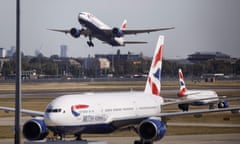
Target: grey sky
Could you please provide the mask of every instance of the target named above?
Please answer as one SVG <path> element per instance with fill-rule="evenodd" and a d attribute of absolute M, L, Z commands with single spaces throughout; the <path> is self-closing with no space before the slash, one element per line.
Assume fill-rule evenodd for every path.
<path fill-rule="evenodd" d="M 122 53 L 133 52 L 137 54 L 141 52 L 148 56 L 152 56 L 156 43 L 157 38 L 159 34 L 165 35 L 165 42 L 164 57 L 169 58 L 186 58 L 188 54 L 198 51 L 220 51 L 239 58 L 240 50 L 240 0 L 130 0 L 41 0 L 21 0 L 21 48 L 26 55 L 34 55 L 36 49 L 48 56 L 60 53 L 60 45 L 64 44 L 68 46 L 68 56 L 79 57 L 85 57 L 90 54 L 92 56 L 96 53 L 100 54 L 105 53 L 105 54 L 114 53 L 120 48 Z M 47 28 L 54 28 L 67 29 L 73 27 L 80 28 L 77 18 L 78 13 L 83 11 L 89 12 L 93 14 L 109 26 L 120 26 L 125 17 L 128 21 L 127 28 L 142 28 L 177 27 L 173 30 L 148 34 L 140 34 L 136 36 L 124 36 L 128 40 L 142 40 L 150 42 L 144 45 L 128 45 L 125 47 L 114 47 L 104 44 L 97 40 L 94 40 L 95 48 L 89 48 L 86 43 L 87 39 L 83 37 L 75 39 L 70 36 L 55 32 L 48 31 Z M 0 0 L 0 17 L 1 21 L 0 32 L 0 47 L 9 48 L 15 45 L 15 0 Z"/>

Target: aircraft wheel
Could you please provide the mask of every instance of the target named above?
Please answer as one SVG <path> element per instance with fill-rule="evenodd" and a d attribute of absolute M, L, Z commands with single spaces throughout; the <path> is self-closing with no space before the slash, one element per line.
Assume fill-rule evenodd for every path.
<path fill-rule="evenodd" d="M 188 111 L 189 109 L 189 104 L 180 104 L 178 105 L 179 109 L 180 109 L 184 111 Z"/>
<path fill-rule="evenodd" d="M 90 41 L 87 41 L 88 46 L 91 47 L 91 45 Z"/>
<path fill-rule="evenodd" d="M 135 139 L 134 144 L 153 144 L 153 142 L 145 142 L 142 140 L 136 140 Z"/>
<path fill-rule="evenodd" d="M 134 144 L 140 144 L 142 143 L 138 140 L 136 140 L 135 139 Z"/>
<path fill-rule="evenodd" d="M 209 107 L 209 109 L 214 109 L 214 104 L 210 104 Z"/>
<path fill-rule="evenodd" d="M 93 45 L 92 41 L 87 41 L 88 46 L 90 47 L 94 47 L 94 43 Z"/>

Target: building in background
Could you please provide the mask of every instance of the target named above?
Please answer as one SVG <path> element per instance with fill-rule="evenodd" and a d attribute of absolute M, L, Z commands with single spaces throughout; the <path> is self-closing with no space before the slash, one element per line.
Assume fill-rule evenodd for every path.
<path fill-rule="evenodd" d="M 60 57 L 63 58 L 67 58 L 67 45 L 61 45 L 60 48 Z"/>
<path fill-rule="evenodd" d="M 143 58 L 143 55 L 141 54 L 133 54 L 130 52 L 129 52 L 126 54 L 121 54 L 120 50 L 118 49 L 116 54 L 97 54 L 96 53 L 95 58 L 100 59 L 98 58 L 103 58 L 107 59 L 110 63 L 110 72 L 114 73 L 115 75 L 119 75 L 119 76 L 128 74 L 131 75 L 138 73 L 143 73 L 145 68 L 145 65 L 144 67 L 142 62 Z"/>
<path fill-rule="evenodd" d="M 6 49 L 4 48 L 0 48 L 0 58 L 5 58 L 6 56 Z"/>
<path fill-rule="evenodd" d="M 16 50 L 14 46 L 11 47 L 11 48 L 6 51 L 6 56 L 8 57 L 12 57 L 14 54 Z"/>
<path fill-rule="evenodd" d="M 228 61 L 232 58 L 228 55 L 220 52 L 196 52 L 196 53 L 188 55 L 188 60 L 192 62 L 198 62 L 212 60 L 219 60 Z"/>
<path fill-rule="evenodd" d="M 6 57 L 6 49 L 4 48 L 0 48 L 0 79 L 3 79 L 1 78 L 2 76 L 2 72 L 4 63 L 9 61 L 9 58 Z"/>

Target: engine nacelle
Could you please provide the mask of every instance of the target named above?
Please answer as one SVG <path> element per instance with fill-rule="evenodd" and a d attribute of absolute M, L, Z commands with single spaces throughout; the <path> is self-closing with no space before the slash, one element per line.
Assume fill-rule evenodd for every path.
<path fill-rule="evenodd" d="M 142 140 L 143 139 L 145 141 L 154 141 L 159 140 L 163 138 L 166 132 L 166 127 L 165 123 L 159 120 L 155 119 L 149 119 L 142 121 L 139 126 L 138 131 L 139 134 Z"/>
<path fill-rule="evenodd" d="M 123 31 L 118 28 L 113 28 L 112 31 L 113 36 L 118 37 L 122 37 L 124 35 Z"/>
<path fill-rule="evenodd" d="M 81 34 L 81 31 L 83 30 L 75 28 L 71 28 L 70 32 L 71 36 L 73 36 L 75 38 L 79 38 Z"/>
<path fill-rule="evenodd" d="M 218 103 L 218 108 L 228 108 L 229 106 L 228 102 L 226 101 L 222 101 Z"/>
<path fill-rule="evenodd" d="M 42 119 L 32 119 L 28 121 L 23 125 L 23 134 L 26 139 L 31 140 L 41 140 L 45 138 L 48 134 L 48 130 L 47 127 Z"/>

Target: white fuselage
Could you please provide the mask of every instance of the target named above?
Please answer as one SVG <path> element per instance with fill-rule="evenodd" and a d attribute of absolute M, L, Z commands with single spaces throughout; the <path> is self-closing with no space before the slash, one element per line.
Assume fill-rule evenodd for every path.
<path fill-rule="evenodd" d="M 47 126 L 51 128 L 51 127 L 65 133 L 74 133 L 84 131 L 84 130 L 88 133 L 94 133 L 100 131 L 102 134 L 102 131 L 98 129 L 98 125 L 101 128 L 103 125 L 112 130 L 107 130 L 106 127 L 106 132 L 128 125 L 134 125 L 134 121 L 137 121 L 138 116 L 142 118 L 142 117 L 146 116 L 146 118 L 149 116 L 159 114 L 161 111 L 161 105 L 163 101 L 162 97 L 148 94 L 141 92 L 120 92 L 118 93 L 107 93 L 89 94 L 69 95 L 65 95 L 57 98 L 50 103 L 47 107 L 45 113 L 44 119 Z M 90 125 L 94 125 L 96 129 L 91 132 L 92 129 L 88 131 L 87 128 L 92 126 Z M 118 121 L 121 122 L 115 125 L 111 124 L 112 121 Z M 126 122 L 120 123 L 124 120 L 129 120 Z M 69 128 L 72 131 L 68 131 Z M 134 119 L 130 120 L 134 117 Z"/>
<path fill-rule="evenodd" d="M 124 45 L 124 41 L 123 37 L 113 37 L 107 33 L 106 34 L 103 30 L 107 29 L 111 29 L 111 27 L 110 27 L 101 21 L 96 17 L 92 14 L 85 12 L 81 12 L 78 17 L 78 19 L 81 25 L 89 30 L 90 32 L 91 37 L 96 37 L 96 38 L 105 42 L 109 43 L 114 46 L 122 46 Z"/>
<path fill-rule="evenodd" d="M 187 90 L 185 94 L 186 99 L 195 100 L 201 99 L 200 100 L 193 103 L 191 104 L 194 105 L 204 105 L 217 103 L 219 100 L 218 96 L 215 91 L 207 90 Z"/>
<path fill-rule="evenodd" d="M 79 15 L 79 21 L 84 23 L 80 23 L 84 26 L 85 23 L 83 22 L 88 22 L 93 24 L 99 28 L 104 29 L 110 29 L 110 28 L 109 26 L 105 24 L 97 18 L 92 14 L 85 12 L 81 12 Z"/>

